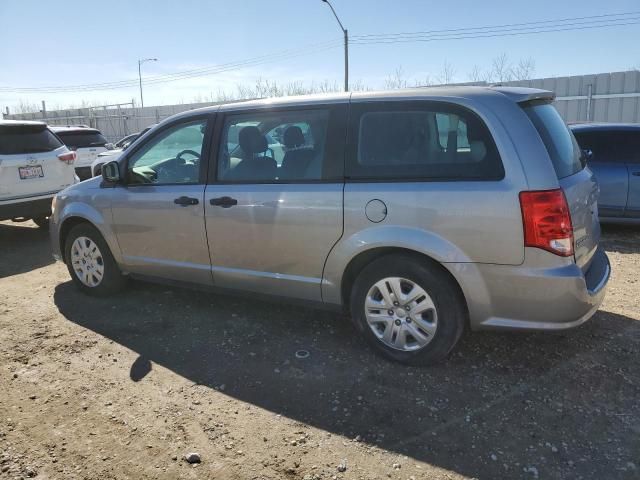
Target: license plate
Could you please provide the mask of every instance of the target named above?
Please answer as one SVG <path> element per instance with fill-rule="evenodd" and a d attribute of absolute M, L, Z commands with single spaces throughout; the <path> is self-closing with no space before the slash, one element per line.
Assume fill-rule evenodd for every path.
<path fill-rule="evenodd" d="M 41 165 L 36 165 L 38 166 L 18 167 L 20 179 L 31 179 L 35 178 L 44 177 L 43 169 Z"/>

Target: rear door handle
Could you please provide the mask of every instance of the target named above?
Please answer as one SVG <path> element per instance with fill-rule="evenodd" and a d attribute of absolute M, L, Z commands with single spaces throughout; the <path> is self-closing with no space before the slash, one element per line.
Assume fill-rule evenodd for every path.
<path fill-rule="evenodd" d="M 638 172 L 632 172 L 632 175 L 635 176 L 640 176 L 640 171 L 636 171 Z"/>
<path fill-rule="evenodd" d="M 223 208 L 230 208 L 230 207 L 238 204 L 238 200 L 231 197 L 225 196 L 223 197 L 214 198 L 210 199 L 210 204 L 214 206 L 219 206 Z"/>
<path fill-rule="evenodd" d="M 200 201 L 196 198 L 184 196 L 181 196 L 181 197 L 174 199 L 174 203 L 178 205 L 185 206 L 194 205 L 198 205 Z"/>

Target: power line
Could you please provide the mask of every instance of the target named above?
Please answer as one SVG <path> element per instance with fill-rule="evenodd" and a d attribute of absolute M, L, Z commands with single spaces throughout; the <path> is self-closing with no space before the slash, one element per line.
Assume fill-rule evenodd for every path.
<path fill-rule="evenodd" d="M 426 31 L 353 35 L 350 42 L 355 45 L 365 45 L 439 41 L 518 36 L 566 31 L 573 31 L 624 26 L 640 24 L 640 11 L 545 20 L 497 25 Z M 287 60 L 335 48 L 342 44 L 338 39 L 294 49 L 290 49 L 229 63 L 172 73 L 147 77 L 145 81 L 145 85 L 156 85 L 181 80 L 218 74 L 273 62 Z M 61 86 L 21 87 L 0 86 L 0 92 L 27 93 L 58 93 L 82 91 L 98 91 L 133 87 L 137 85 L 137 79 L 108 82 Z"/>
<path fill-rule="evenodd" d="M 381 37 L 426 34 L 434 34 L 450 32 L 469 32 L 473 30 L 494 29 L 513 27 L 518 27 L 569 22 L 573 22 L 579 20 L 588 20 L 599 21 L 597 19 L 608 17 L 622 17 L 630 15 L 632 16 L 639 15 L 640 11 L 635 11 L 612 14 L 606 14 L 578 17 L 572 17 L 557 19 L 545 20 L 517 23 L 484 26 L 478 27 L 466 27 L 462 28 L 411 32 L 405 32 L 381 34 L 372 34 L 352 35 L 352 38 Z M 610 19 L 611 21 L 618 20 L 624 20 L 624 18 L 618 19 Z"/>
<path fill-rule="evenodd" d="M 584 30 L 632 25 L 640 24 L 640 17 L 629 19 L 633 21 L 621 21 L 618 23 L 612 23 L 595 25 L 577 26 L 571 26 L 564 28 L 559 28 L 555 27 L 551 28 L 537 27 L 534 29 L 511 31 L 493 31 L 473 32 L 468 34 L 462 33 L 457 35 L 443 36 L 418 36 L 409 38 L 381 39 L 366 39 L 368 40 L 356 39 L 351 43 L 358 45 L 388 44 L 399 43 L 424 42 L 471 39 L 501 37 L 547 33 Z"/>

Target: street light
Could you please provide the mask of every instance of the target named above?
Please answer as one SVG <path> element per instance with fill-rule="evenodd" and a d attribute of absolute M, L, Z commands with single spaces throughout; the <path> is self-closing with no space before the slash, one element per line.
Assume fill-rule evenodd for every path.
<path fill-rule="evenodd" d="M 141 107 L 144 107 L 143 94 L 142 86 L 141 67 L 142 64 L 148 62 L 153 61 L 157 61 L 157 58 L 148 58 L 144 59 L 139 59 L 138 61 L 139 79 L 140 97 L 141 103 Z"/>
<path fill-rule="evenodd" d="M 345 92 L 349 92 L 348 69 L 348 30 L 344 28 L 343 24 L 341 22 L 329 0 L 321 0 L 329 6 L 332 12 L 338 23 L 340 28 L 343 32 L 344 36 L 344 88 Z"/>

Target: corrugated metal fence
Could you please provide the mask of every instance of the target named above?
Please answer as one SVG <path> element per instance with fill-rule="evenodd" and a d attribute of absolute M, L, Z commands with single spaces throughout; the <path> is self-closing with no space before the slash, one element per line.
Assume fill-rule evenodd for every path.
<path fill-rule="evenodd" d="M 215 102 L 207 103 L 182 104 L 152 107 L 137 108 L 124 106 L 132 103 L 106 106 L 51 111 L 30 113 L 5 115 L 4 119 L 23 120 L 38 120 L 45 121 L 51 125 L 86 125 L 100 130 L 108 141 L 114 142 L 129 134 L 138 132 L 150 125 L 157 123 L 170 116 L 185 111 L 216 104 Z"/>
<path fill-rule="evenodd" d="M 621 72 L 562 77 L 555 77 L 505 83 L 505 85 L 529 87 L 554 91 L 557 95 L 556 106 L 566 122 L 582 122 L 586 121 L 603 122 L 625 122 L 640 123 L 640 71 Z"/>
<path fill-rule="evenodd" d="M 506 85 L 539 88 L 553 91 L 557 94 L 556 106 L 566 122 L 594 121 L 599 122 L 627 122 L 640 123 L 640 71 L 628 71 L 577 76 L 545 78 L 503 83 Z M 140 131 L 144 128 L 179 112 L 216 104 L 216 102 L 137 108 L 125 104 L 97 107 L 19 114 L 5 115 L 6 119 L 43 120 L 52 125 L 72 125 L 83 124 L 99 129 L 109 141 L 114 142 L 128 134 Z"/>

